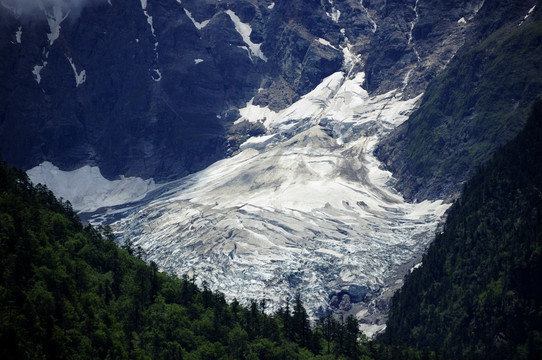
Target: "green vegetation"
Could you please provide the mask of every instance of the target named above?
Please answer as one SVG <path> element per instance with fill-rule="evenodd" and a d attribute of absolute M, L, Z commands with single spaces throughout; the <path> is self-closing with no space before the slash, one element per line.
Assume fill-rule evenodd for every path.
<path fill-rule="evenodd" d="M 530 107 L 536 98 L 542 94 L 542 20 L 537 20 L 518 27 L 517 23 L 502 28 L 474 47 L 467 47 L 459 52 L 446 71 L 435 79 L 427 89 L 419 109 L 409 118 L 405 136 L 405 165 L 399 177 L 411 188 L 412 198 L 433 198 L 453 194 L 460 190 L 458 184 L 469 179 L 476 167 L 486 162 L 496 150 L 514 137 L 523 127 Z M 428 193 L 422 187 L 429 188 Z"/>
<path fill-rule="evenodd" d="M 465 186 L 463 196 L 452 206 L 443 232 L 438 235 L 423 260 L 423 266 L 407 276 L 404 287 L 394 296 L 387 329 L 380 343 L 368 341 L 359 331 L 357 320 L 351 316 L 345 319 L 324 318 L 311 325 L 299 295 L 285 308 L 270 316 L 264 313 L 265 303 L 252 302 L 247 309 L 235 301 L 229 305 L 222 294 L 211 292 L 204 283 L 201 290 L 191 278 L 178 278 L 159 272 L 155 263 L 149 265 L 140 260 L 141 251 L 128 246 L 117 248 L 110 228 L 83 226 L 68 202 L 59 201 L 43 186 L 33 186 L 24 173 L 0 163 L 0 353 L 2 359 L 361 359 L 538 359 L 542 353 L 542 152 L 542 101 L 538 101 L 522 133 L 500 150 Z"/>
<path fill-rule="evenodd" d="M 312 328 L 299 295 L 289 305 L 272 316 L 264 315 L 265 303 L 252 302 L 247 309 L 235 301 L 228 305 L 222 294 L 212 292 L 204 285 L 200 290 L 195 284 L 195 279 L 173 277 L 158 271 L 155 263 L 148 265 L 137 258 L 141 251 L 127 246 L 123 249 L 116 247 L 110 228 L 83 226 L 68 202 L 60 202 L 43 186 L 32 186 L 24 172 L 8 167 L 2 161 L 0 170 L 0 359 L 18 359 L 366 359 L 388 359 L 403 354 L 407 359 L 420 359 L 422 354 L 411 349 L 395 347 L 386 348 L 367 341 L 359 332 L 357 320 L 352 316 L 340 321 L 331 317 L 322 319 Z"/>
<path fill-rule="evenodd" d="M 438 235 L 423 259 L 423 266 L 407 276 L 404 287 L 394 295 L 384 340 L 388 343 L 404 343 L 420 348 L 438 349 L 452 358 L 479 359 L 539 359 L 542 354 L 542 205 L 542 101 L 537 101 L 524 130 L 512 141 L 498 151 L 492 160 L 478 169 L 477 173 L 464 187 L 462 196 L 450 209 L 443 232 Z"/>

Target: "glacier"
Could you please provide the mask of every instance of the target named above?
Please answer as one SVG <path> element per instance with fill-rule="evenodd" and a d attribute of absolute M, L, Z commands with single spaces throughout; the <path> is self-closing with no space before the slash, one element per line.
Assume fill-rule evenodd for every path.
<path fill-rule="evenodd" d="M 349 75 L 338 72 L 323 80 L 319 86 L 289 107 L 278 112 L 250 103 L 240 111 L 240 121 L 260 122 L 267 128 L 267 134 L 247 140 L 237 155 L 217 162 L 204 170 L 153 189 L 140 201 L 103 210 L 93 215 L 92 221 L 111 223 L 120 243 L 129 242 L 142 248 L 146 261 L 154 261 L 162 270 L 179 275 L 195 276 L 200 284 L 205 281 L 211 289 L 223 292 L 229 300 L 236 299 L 243 303 L 265 299 L 269 311 L 276 311 L 299 291 L 311 316 L 315 317 L 325 315 L 333 297 L 348 295 L 355 306 L 351 308 L 362 322 L 362 329 L 370 335 L 383 329 L 384 321 L 371 319 L 371 313 L 379 312 L 377 304 L 393 288 L 397 288 L 408 269 L 418 263 L 422 253 L 433 238 L 436 227 L 449 205 L 441 201 L 409 203 L 393 188 L 394 180 L 391 173 L 384 169 L 372 153 L 380 138 L 407 119 L 421 97 L 405 100 L 398 90 L 372 97 L 363 88 L 364 74 Z"/>
<path fill-rule="evenodd" d="M 146 261 L 154 261 L 160 269 L 178 275 L 195 276 L 199 284 L 206 282 L 210 289 L 223 292 L 228 300 L 236 299 L 245 304 L 252 300 L 266 300 L 268 312 L 276 311 L 299 292 L 312 318 L 325 315 L 331 308 L 355 314 L 361 321 L 361 328 L 369 337 L 385 328 L 385 303 L 394 289 L 399 287 L 406 272 L 419 262 L 449 204 L 442 201 L 409 203 L 394 189 L 394 178 L 372 154 L 380 139 L 406 120 L 421 98 L 404 99 L 400 89 L 372 97 L 363 87 L 364 73 L 337 72 L 324 79 L 319 86 L 285 109 L 277 111 L 248 102 L 240 111 L 238 122 L 260 122 L 267 130 L 265 135 L 247 139 L 236 155 L 217 162 L 203 170 L 178 180 L 163 184 L 137 179 L 121 179 L 116 185 L 100 176 L 98 168 L 86 167 L 73 172 L 64 172 L 47 163 L 28 171 L 33 182 L 41 182 L 57 190 L 69 188 L 68 183 L 78 183 L 86 189 L 75 189 L 61 196 L 73 203 L 74 209 L 86 213 L 91 223 L 111 224 L 120 244 L 128 242 L 142 248 Z M 89 194 L 97 189 L 102 189 L 98 197 Z M 78 176 L 88 181 L 74 181 Z"/>

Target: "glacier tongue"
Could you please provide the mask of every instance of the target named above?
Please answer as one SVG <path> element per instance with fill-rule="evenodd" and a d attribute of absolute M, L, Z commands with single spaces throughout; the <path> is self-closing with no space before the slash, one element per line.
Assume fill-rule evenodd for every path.
<path fill-rule="evenodd" d="M 373 154 L 374 148 L 382 136 L 407 119 L 419 98 L 403 101 L 397 92 L 371 97 L 362 87 L 363 73 L 349 79 L 340 71 L 328 77 L 313 91 L 288 108 L 278 112 L 249 104 L 241 110 L 242 120 L 263 122 L 269 132 L 264 137 L 249 139 L 237 155 L 216 163 L 204 170 L 163 186 L 147 195 L 144 200 L 120 210 L 110 210 L 117 220 L 113 225 L 120 242 L 129 241 L 143 249 L 147 260 L 156 262 L 160 268 L 176 274 L 196 274 L 199 281 L 206 281 L 212 289 L 222 291 L 228 298 L 246 302 L 252 299 L 266 299 L 271 312 L 299 291 L 311 315 L 321 315 L 327 310 L 331 296 L 348 294 L 352 301 L 362 304 L 357 315 L 365 318 L 379 296 L 404 275 L 405 269 L 427 246 L 448 205 L 441 202 L 406 203 L 394 189 L 391 173 L 383 170 Z M 368 327 L 376 331 L 384 326 L 377 324 Z"/>

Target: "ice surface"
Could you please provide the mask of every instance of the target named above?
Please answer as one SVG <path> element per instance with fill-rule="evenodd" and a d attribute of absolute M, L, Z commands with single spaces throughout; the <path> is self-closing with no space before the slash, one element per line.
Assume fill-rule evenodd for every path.
<path fill-rule="evenodd" d="M 150 191 L 158 187 L 153 180 L 144 180 L 139 178 L 131 177 L 111 181 L 104 178 L 97 167 L 86 166 L 73 171 L 63 171 L 49 162 L 45 162 L 27 171 L 29 177 L 33 183 L 46 185 L 57 196 L 70 201 L 75 211 L 80 212 L 92 212 L 101 207 L 108 206 L 113 206 L 141 199 Z"/>
<path fill-rule="evenodd" d="M 267 57 L 263 53 L 260 48 L 262 44 L 256 44 L 251 41 L 250 36 L 252 29 L 249 24 L 243 23 L 237 15 L 231 10 L 224 11 L 229 15 L 231 19 L 235 26 L 236 30 L 241 36 L 243 40 L 247 45 L 252 55 L 258 57 L 263 60 L 267 62 Z"/>
<path fill-rule="evenodd" d="M 145 251 L 146 260 L 156 262 L 161 269 L 177 274 L 197 274 L 198 281 L 206 281 L 211 289 L 223 292 L 229 300 L 236 298 L 245 304 L 254 299 L 267 299 L 269 311 L 275 311 L 298 291 L 302 291 L 307 309 L 312 316 L 323 315 L 328 307 L 329 299 L 338 292 L 361 287 L 369 290 L 370 300 L 360 299 L 358 317 L 364 319 L 375 309 L 374 302 L 380 300 L 419 260 L 421 255 L 432 239 L 437 225 L 448 206 L 441 201 L 408 204 L 393 187 L 394 179 L 373 154 L 380 139 L 406 120 L 421 97 L 405 100 L 399 90 L 371 97 L 363 87 L 364 73 L 351 74 L 351 70 L 357 59 L 346 46 L 340 49 L 350 54 L 350 70 L 329 75 L 312 91 L 287 108 L 277 112 L 248 102 L 238 121 L 261 122 L 267 131 L 264 136 L 248 138 L 237 155 L 217 162 L 199 172 L 176 181 L 158 186 L 151 180 L 128 178 L 112 181 L 102 178 L 98 168 L 87 166 L 72 172 L 61 171 L 48 162 L 28 171 L 31 181 L 45 183 L 58 195 L 71 201 L 77 211 L 92 212 L 102 208 L 90 221 L 111 222 L 120 242 L 130 240 Z M 371 333 L 381 330 L 385 325 L 364 323 L 364 330 Z"/>
<path fill-rule="evenodd" d="M 362 88 L 364 73 L 348 77 L 344 72 L 338 72 L 324 79 L 321 84 L 290 107 L 278 112 L 249 103 L 241 112 L 241 121 L 261 121 L 267 129 L 267 135 L 251 138 L 241 146 L 242 151 L 236 156 L 222 160 L 199 172 L 161 187 L 135 206 L 116 212 L 113 226 L 121 242 L 127 238 L 143 248 L 149 261 L 155 261 L 162 269 L 178 274 L 197 274 L 198 279 L 207 281 L 211 288 L 223 292 L 229 300 L 235 298 L 245 303 L 252 299 L 267 299 L 270 312 L 284 304 L 285 299 L 301 289 L 310 315 L 321 315 L 328 305 L 330 295 L 353 286 L 367 287 L 375 299 L 404 275 L 431 241 L 437 224 L 448 206 L 440 201 L 415 204 L 406 203 L 400 194 L 394 190 L 392 174 L 384 169 L 372 153 L 380 138 L 407 119 L 419 99 L 402 100 L 401 94 L 396 91 L 372 97 Z M 366 331 L 376 331 L 384 327 L 366 324 Z M 363 303 L 366 315 L 370 311 L 369 303 Z"/>

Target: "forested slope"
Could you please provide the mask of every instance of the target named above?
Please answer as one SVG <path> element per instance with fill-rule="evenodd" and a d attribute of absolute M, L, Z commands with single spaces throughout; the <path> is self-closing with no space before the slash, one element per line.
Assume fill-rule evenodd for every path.
<path fill-rule="evenodd" d="M 500 149 L 491 161 L 479 168 L 475 175 L 464 187 L 462 196 L 451 208 L 443 232 L 438 235 L 423 259 L 423 266 L 413 271 L 406 279 L 404 287 L 394 296 L 385 337 L 385 342 L 409 344 L 419 348 L 438 348 L 453 358 L 486 359 L 539 359 L 542 353 L 542 101 L 537 101 L 524 130 L 512 141 Z"/>
<path fill-rule="evenodd" d="M 386 359 L 399 356 L 405 359 L 420 359 L 423 354 L 407 348 L 387 347 L 368 342 L 359 332 L 358 321 L 352 316 L 344 319 L 324 318 L 311 326 L 299 295 L 285 308 L 270 316 L 264 313 L 265 302 L 252 302 L 248 309 L 236 302 L 226 303 L 223 295 L 196 287 L 193 278 L 178 279 L 158 271 L 155 264 L 147 264 L 138 258 L 143 250 L 129 246 L 121 249 L 116 246 L 110 229 L 83 226 L 67 202 L 58 201 L 49 190 L 42 186 L 33 187 L 24 172 L 8 167 L 0 160 L 0 359 L 303 359 Z"/>
<path fill-rule="evenodd" d="M 461 184 L 473 176 L 476 167 L 487 162 L 495 151 L 513 138 L 524 127 L 531 105 L 542 93 L 542 16 L 537 5 L 521 26 L 517 26 L 523 17 L 518 14 L 528 4 L 518 1 L 500 1 L 501 5 L 487 3 L 484 14 L 486 21 L 481 23 L 468 42 L 450 62 L 445 71 L 434 79 L 426 90 L 418 110 L 390 136 L 379 145 L 377 155 L 390 169 L 398 179 L 397 187 L 408 200 L 438 199 L 459 195 Z M 507 19 L 493 23 L 495 12 Z M 500 6 L 509 10 L 502 16 Z"/>

